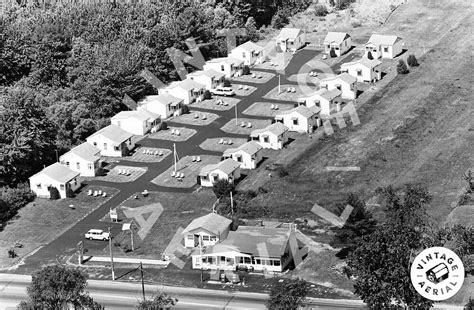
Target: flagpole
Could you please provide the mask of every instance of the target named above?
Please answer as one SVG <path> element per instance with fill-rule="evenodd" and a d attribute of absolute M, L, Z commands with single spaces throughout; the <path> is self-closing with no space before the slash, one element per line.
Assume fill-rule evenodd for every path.
<path fill-rule="evenodd" d="M 280 75 L 278 75 L 278 95 L 280 95 L 281 91 L 280 79 Z"/>
<path fill-rule="evenodd" d="M 237 109 L 237 104 L 234 105 L 235 109 L 235 113 L 236 125 L 238 125 Z"/>
<path fill-rule="evenodd" d="M 177 170 L 177 166 L 176 157 L 177 157 L 176 150 L 176 146 L 174 142 L 173 146 L 174 156 L 174 171 L 176 174 Z"/>

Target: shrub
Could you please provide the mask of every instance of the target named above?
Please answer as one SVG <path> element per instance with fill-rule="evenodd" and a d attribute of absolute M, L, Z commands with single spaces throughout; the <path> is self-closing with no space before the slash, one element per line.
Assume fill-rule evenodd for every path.
<path fill-rule="evenodd" d="M 419 66 L 419 64 L 415 56 L 415 55 L 412 54 L 408 56 L 407 63 L 410 67 L 414 67 Z"/>
<path fill-rule="evenodd" d="M 204 95 L 203 93 L 203 98 L 204 100 L 211 99 L 212 97 L 212 96 L 209 90 L 205 90 Z"/>
<path fill-rule="evenodd" d="M 231 86 L 231 82 L 227 79 L 225 79 L 223 83 L 223 86 L 226 87 L 230 87 Z"/>
<path fill-rule="evenodd" d="M 30 202 L 33 201 L 36 196 L 34 192 L 32 192 L 27 184 L 19 184 L 16 188 L 4 187 L 0 189 L 0 197 L 10 208 L 14 210 L 18 210 Z"/>
<path fill-rule="evenodd" d="M 50 199 L 54 200 L 61 199 L 60 194 L 57 188 L 55 187 L 50 187 L 49 189 L 50 195 Z"/>
<path fill-rule="evenodd" d="M 367 54 L 367 58 L 370 60 L 373 60 L 375 58 L 371 55 L 373 54 L 369 51 Z"/>
<path fill-rule="evenodd" d="M 181 109 L 183 115 L 184 114 L 188 114 L 190 111 L 188 105 L 183 105 Z"/>
<path fill-rule="evenodd" d="M 263 194 L 268 193 L 268 190 L 264 189 L 266 188 L 260 187 L 259 186 L 258 191 L 259 193 Z"/>
<path fill-rule="evenodd" d="M 409 71 L 407 65 L 404 60 L 400 59 L 398 64 L 397 67 L 397 73 L 400 74 L 407 74 Z"/>
<path fill-rule="evenodd" d="M 322 5 L 323 4 L 318 4 L 317 6 L 316 4 L 314 11 L 315 9 L 315 15 L 318 16 L 326 16 L 328 14 L 328 10 L 327 10 L 326 6 Z"/>
<path fill-rule="evenodd" d="M 126 146 L 124 146 L 123 150 L 122 154 L 123 152 L 123 156 L 129 156 L 130 154 L 130 149 Z"/>
<path fill-rule="evenodd" d="M 458 201 L 458 205 L 463 205 L 467 204 L 470 200 L 471 195 L 472 191 L 470 189 L 466 189 L 460 196 Z"/>
<path fill-rule="evenodd" d="M 223 197 L 229 197 L 230 193 L 234 191 L 234 185 L 226 180 L 224 179 L 219 180 L 213 184 L 213 191 L 218 199 L 222 198 Z"/>
<path fill-rule="evenodd" d="M 283 167 L 279 167 L 277 168 L 277 172 L 279 176 L 280 177 L 284 177 L 288 175 L 289 174 L 287 170 Z"/>
<path fill-rule="evenodd" d="M 74 198 L 75 194 L 73 190 L 70 188 L 72 187 L 68 187 L 66 190 L 66 197 L 69 198 Z"/>
<path fill-rule="evenodd" d="M 167 123 L 162 121 L 159 126 L 159 130 L 164 130 L 168 129 L 168 127 Z"/>
<path fill-rule="evenodd" d="M 362 25 L 361 21 L 357 20 L 355 20 L 351 22 L 351 26 L 354 28 L 357 28 L 362 26 Z"/>
<path fill-rule="evenodd" d="M 335 58 L 333 57 L 337 57 L 337 55 L 334 49 L 331 49 L 330 52 L 330 57 Z"/>
<path fill-rule="evenodd" d="M 242 73 L 244 75 L 249 75 L 251 73 L 250 70 L 249 66 L 247 65 L 246 64 L 243 68 Z"/>
<path fill-rule="evenodd" d="M 13 258 L 17 257 L 17 254 L 13 248 L 12 248 L 8 250 L 8 256 L 9 258 Z"/>

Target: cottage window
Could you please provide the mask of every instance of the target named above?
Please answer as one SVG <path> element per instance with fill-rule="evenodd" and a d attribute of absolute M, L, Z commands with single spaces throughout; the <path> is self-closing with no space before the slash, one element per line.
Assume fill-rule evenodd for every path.
<path fill-rule="evenodd" d="M 93 142 L 93 144 L 96 148 L 97 146 L 97 142 Z"/>
<path fill-rule="evenodd" d="M 225 71 L 224 65 L 221 65 L 221 71 Z"/>
<path fill-rule="evenodd" d="M 242 257 L 236 257 L 236 261 L 240 262 L 239 263 L 239 264 L 243 264 L 244 262 L 244 258 Z"/>
<path fill-rule="evenodd" d="M 357 76 L 362 76 L 362 70 L 358 69 L 360 70 L 357 70 Z"/>
<path fill-rule="evenodd" d="M 37 189 L 41 189 L 42 185 L 41 187 L 41 183 L 38 183 L 37 185 Z"/>
<path fill-rule="evenodd" d="M 120 149 L 120 147 L 118 146 L 114 146 L 114 150 L 117 151 L 121 150 Z"/>
<path fill-rule="evenodd" d="M 269 143 L 269 137 L 268 136 L 264 136 L 263 139 L 263 140 L 265 143 Z"/>
<path fill-rule="evenodd" d="M 389 52 L 389 48 L 388 47 L 384 47 L 384 52 L 387 53 Z"/>
<path fill-rule="evenodd" d="M 66 166 L 70 167 L 69 166 L 70 164 L 67 160 L 66 162 Z"/>
<path fill-rule="evenodd" d="M 207 176 L 201 176 L 202 181 L 203 180 L 207 180 L 208 179 Z"/>
<path fill-rule="evenodd" d="M 202 236 L 203 241 L 209 241 L 209 236 Z"/>
<path fill-rule="evenodd" d="M 245 58 L 246 56 L 245 52 L 242 52 L 242 57 Z"/>
<path fill-rule="evenodd" d="M 88 169 L 91 170 L 93 169 L 93 164 L 89 163 L 88 164 Z"/>
<path fill-rule="evenodd" d="M 78 161 L 76 164 L 76 168 L 79 169 L 80 169 L 80 164 Z"/>
<path fill-rule="evenodd" d="M 104 143 L 103 146 L 104 150 L 107 150 L 107 143 Z"/>
<path fill-rule="evenodd" d="M 121 121 L 117 121 L 117 126 L 120 127 L 121 127 Z"/>
<path fill-rule="evenodd" d="M 328 50 L 330 47 L 330 45 L 327 45 Z"/>
<path fill-rule="evenodd" d="M 340 84 L 336 84 L 336 88 L 339 90 L 341 90 L 341 85 Z"/>
<path fill-rule="evenodd" d="M 64 184 L 60 184 L 60 190 L 64 190 L 65 187 Z"/>
<path fill-rule="evenodd" d="M 251 264 L 251 258 L 249 257 L 244 257 L 244 263 L 247 264 Z"/>
<path fill-rule="evenodd" d="M 210 236 L 210 241 L 215 241 L 213 242 L 217 241 L 217 237 L 215 236 Z"/>
<path fill-rule="evenodd" d="M 294 119 L 293 120 L 293 125 L 298 125 L 298 119 L 296 118 Z"/>
<path fill-rule="evenodd" d="M 258 265 L 262 264 L 261 263 L 261 259 L 260 258 L 256 258 L 258 259 L 255 259 L 255 263 Z"/>
<path fill-rule="evenodd" d="M 273 260 L 273 265 L 276 266 L 280 266 L 281 264 L 280 265 L 280 260 Z"/>
<path fill-rule="evenodd" d="M 237 156 L 236 158 L 237 162 L 242 162 L 242 157 L 241 156 Z"/>

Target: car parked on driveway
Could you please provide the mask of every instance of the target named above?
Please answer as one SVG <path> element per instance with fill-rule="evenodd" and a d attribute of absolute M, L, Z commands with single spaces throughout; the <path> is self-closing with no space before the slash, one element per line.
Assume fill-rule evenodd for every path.
<path fill-rule="evenodd" d="M 231 96 L 235 95 L 235 91 L 230 87 L 216 87 L 215 89 L 211 89 L 210 92 L 214 95 L 227 96 Z"/>
<path fill-rule="evenodd" d="M 91 240 L 97 240 L 108 241 L 109 239 L 109 233 L 99 229 L 91 229 L 85 234 L 85 238 Z"/>

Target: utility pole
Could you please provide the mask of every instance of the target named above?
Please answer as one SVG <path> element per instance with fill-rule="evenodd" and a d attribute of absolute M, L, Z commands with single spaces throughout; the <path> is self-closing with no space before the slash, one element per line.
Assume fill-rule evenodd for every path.
<path fill-rule="evenodd" d="M 134 251 L 134 244 L 133 229 L 133 219 L 130 224 L 131 238 L 131 246 L 133 253 Z"/>
<path fill-rule="evenodd" d="M 203 281 L 203 269 L 202 252 L 202 237 L 203 236 L 199 235 L 199 239 L 200 253 L 200 257 L 201 263 L 200 261 L 201 269 L 201 284 Z"/>
<path fill-rule="evenodd" d="M 278 75 L 278 95 L 280 95 L 281 91 L 280 79 L 280 75 Z"/>
<path fill-rule="evenodd" d="M 111 263 L 112 275 L 112 280 L 115 281 L 115 276 L 114 263 L 113 259 L 112 244 L 112 237 L 110 229 L 110 227 L 108 227 L 109 239 L 109 247 Z"/>
<path fill-rule="evenodd" d="M 238 125 L 238 119 L 237 114 L 238 116 L 237 111 L 237 104 L 234 105 L 235 111 L 235 112 L 236 125 Z"/>
<path fill-rule="evenodd" d="M 140 262 L 140 266 L 139 269 L 140 267 L 141 277 L 142 291 L 143 301 L 145 301 L 146 300 L 145 293 L 144 281 L 143 274 L 143 269 L 142 262 Z"/>
<path fill-rule="evenodd" d="M 234 214 L 233 201 L 232 190 L 230 193 L 231 206 L 231 210 L 232 216 Z"/>

